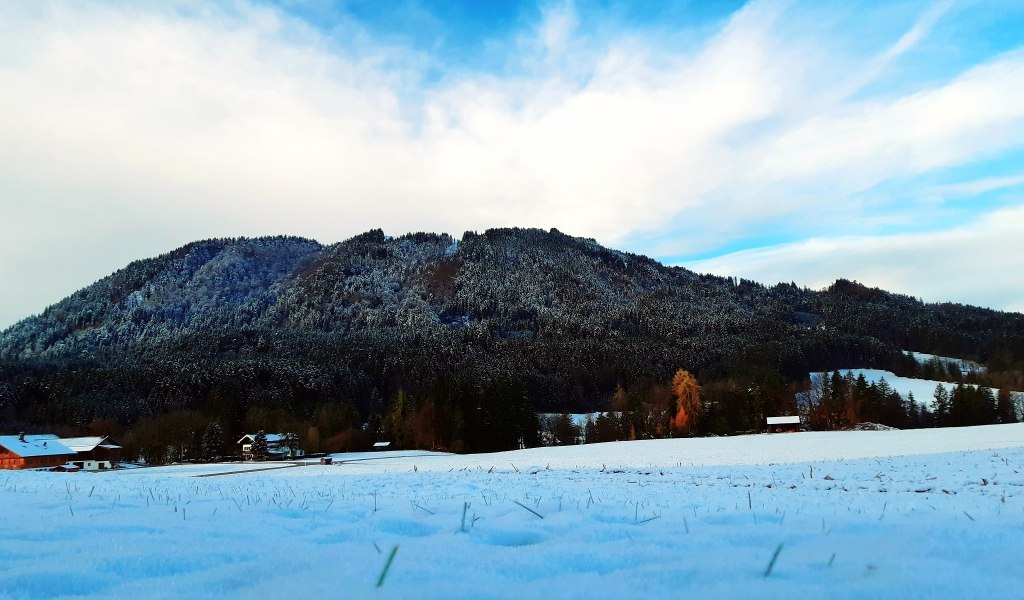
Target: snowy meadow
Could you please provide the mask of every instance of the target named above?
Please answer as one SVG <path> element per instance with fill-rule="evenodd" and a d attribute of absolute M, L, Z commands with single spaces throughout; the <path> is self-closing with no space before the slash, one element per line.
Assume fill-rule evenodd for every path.
<path fill-rule="evenodd" d="M 336 455 L 336 464 L 295 463 L 188 465 L 91 474 L 3 472 L 0 483 L 0 598 L 235 598 L 278 595 L 339 598 L 543 598 L 712 597 L 1020 597 L 1024 577 L 1024 424 L 964 428 L 879 432 L 833 432 L 625 442 L 476 455 L 405 452 Z"/>

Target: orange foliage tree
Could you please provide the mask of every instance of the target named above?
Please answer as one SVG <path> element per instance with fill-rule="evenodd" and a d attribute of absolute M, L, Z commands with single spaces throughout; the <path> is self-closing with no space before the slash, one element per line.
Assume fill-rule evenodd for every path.
<path fill-rule="evenodd" d="M 671 388 L 676 400 L 676 412 L 672 427 L 677 431 L 691 431 L 699 419 L 703 411 L 703 405 L 701 399 L 701 390 L 696 378 L 684 369 L 679 369 L 673 378 Z"/>

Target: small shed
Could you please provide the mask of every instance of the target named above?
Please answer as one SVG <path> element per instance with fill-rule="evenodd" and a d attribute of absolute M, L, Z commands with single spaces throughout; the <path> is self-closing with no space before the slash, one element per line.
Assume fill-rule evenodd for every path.
<path fill-rule="evenodd" d="M 381 451 L 386 450 L 390 447 L 391 441 L 380 441 L 382 442 L 377 442 L 373 444 L 373 451 Z"/>
<path fill-rule="evenodd" d="M 58 467 L 67 463 L 75 453 L 64 445 L 53 435 L 28 436 L 23 434 L 0 436 L 0 469 L 37 469 Z"/>
<path fill-rule="evenodd" d="M 801 423 L 799 416 L 776 416 L 772 417 L 767 417 L 768 432 L 795 432 L 799 430 Z"/>
<path fill-rule="evenodd" d="M 333 462 L 333 458 L 329 456 L 325 457 L 321 457 L 319 461 L 321 465 L 331 465 Z"/>

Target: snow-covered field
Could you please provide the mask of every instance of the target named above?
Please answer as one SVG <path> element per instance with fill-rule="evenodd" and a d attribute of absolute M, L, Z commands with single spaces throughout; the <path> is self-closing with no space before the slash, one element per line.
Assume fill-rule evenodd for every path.
<path fill-rule="evenodd" d="M 181 466 L 95 474 L 0 472 L 0 598 L 236 598 L 271 597 L 388 598 L 884 597 L 1019 598 L 1024 583 L 1024 424 L 968 428 L 881 432 L 831 432 L 614 443 L 467 456 L 415 452 L 338 455 L 336 466 L 305 465 L 232 474 L 241 465 Z"/>

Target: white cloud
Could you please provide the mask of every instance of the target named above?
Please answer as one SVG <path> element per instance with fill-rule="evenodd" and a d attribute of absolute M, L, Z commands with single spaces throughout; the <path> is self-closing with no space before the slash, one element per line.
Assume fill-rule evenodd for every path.
<path fill-rule="evenodd" d="M 989 177 L 967 182 L 937 186 L 925 191 L 928 195 L 941 198 L 972 197 L 998 190 L 1024 186 L 1024 174 L 1015 176 L 995 177 Z"/>
<path fill-rule="evenodd" d="M 684 266 L 700 272 L 755 279 L 770 283 L 791 282 L 817 289 L 824 288 L 835 280 L 838 274 L 867 285 L 904 293 L 933 302 L 953 300 L 988 307 L 1024 312 L 1024 273 L 1021 269 L 1021 258 L 1024 254 L 1024 207 L 1001 210 L 954 228 L 925 233 L 827 238 L 813 238 L 799 242 L 743 251 L 712 259 L 690 263 Z"/>
<path fill-rule="evenodd" d="M 1015 52 L 968 71 L 948 84 L 936 89 L 925 90 L 890 102 L 870 101 L 849 104 L 827 114 L 816 115 L 767 143 L 753 176 L 771 181 L 799 179 L 825 181 L 832 190 L 847 193 L 863 190 L 889 178 L 917 174 L 942 167 L 966 163 L 993 153 L 1024 145 L 1024 87 L 1024 53 Z"/>
<path fill-rule="evenodd" d="M 540 25 L 538 37 L 545 51 L 551 54 L 557 54 L 565 49 L 578 25 L 578 20 L 572 2 L 567 2 L 547 6 L 542 8 L 543 18 Z"/>
<path fill-rule="evenodd" d="M 331 243 L 376 226 L 397 234 L 408 230 L 461 231 L 511 225 L 552 227 L 612 244 L 658 235 L 676 252 L 707 251 L 772 223 L 821 213 L 822 222 L 866 218 L 850 197 L 878 182 L 972 161 L 1020 145 L 1024 130 L 1024 55 L 1012 52 L 964 72 L 948 83 L 890 98 L 848 99 L 924 38 L 945 9 L 939 4 L 873 56 L 858 58 L 843 53 L 839 35 L 779 3 L 754 1 L 694 50 L 677 51 L 653 45 L 634 33 L 594 40 L 582 32 L 572 4 L 548 5 L 528 51 L 518 37 L 509 44 L 523 64 L 514 77 L 460 71 L 429 85 L 419 79 L 425 58 L 412 50 L 374 45 L 354 23 L 341 19 L 329 38 L 277 10 L 240 1 L 225 9 L 189 2 L 180 4 L 4 3 L 0 14 L 0 282 L 33 292 L 1 309 L 0 325 L 24 316 L 127 262 L 200 237 L 292 233 Z M 651 252 L 651 243 L 631 249 Z"/>

